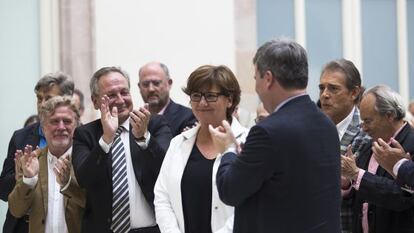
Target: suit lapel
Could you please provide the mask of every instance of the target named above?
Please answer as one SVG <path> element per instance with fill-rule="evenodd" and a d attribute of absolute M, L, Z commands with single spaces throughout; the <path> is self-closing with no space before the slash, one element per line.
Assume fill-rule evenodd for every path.
<path fill-rule="evenodd" d="M 169 104 L 165 110 L 163 114 L 164 115 L 174 116 L 176 114 L 174 114 L 177 110 L 175 103 L 170 99 L 170 103 Z"/>
<path fill-rule="evenodd" d="M 368 164 L 371 157 L 372 152 L 371 148 L 372 142 L 372 138 L 369 142 L 362 146 L 362 147 L 358 154 L 360 154 L 359 155 L 356 160 L 357 166 L 361 168 L 368 168 Z"/>
<path fill-rule="evenodd" d="M 48 207 L 48 172 L 47 153 L 47 147 L 43 149 L 40 156 L 39 157 L 39 182 L 43 199 L 43 203 L 45 216 L 46 218 Z"/>

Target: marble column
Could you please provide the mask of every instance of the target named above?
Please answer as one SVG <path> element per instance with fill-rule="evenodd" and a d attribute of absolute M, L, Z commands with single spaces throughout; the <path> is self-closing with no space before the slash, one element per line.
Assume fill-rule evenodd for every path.
<path fill-rule="evenodd" d="M 89 81 L 95 69 L 95 27 L 94 20 L 95 16 L 94 11 L 94 0 L 60 0 L 59 4 L 60 30 L 60 46 L 61 50 L 60 54 L 61 66 L 61 70 L 71 75 L 75 83 L 75 88 L 76 88 L 82 91 L 85 97 L 85 112 L 81 120 L 86 123 L 97 118 L 98 117 L 91 101 L 89 87 Z"/>

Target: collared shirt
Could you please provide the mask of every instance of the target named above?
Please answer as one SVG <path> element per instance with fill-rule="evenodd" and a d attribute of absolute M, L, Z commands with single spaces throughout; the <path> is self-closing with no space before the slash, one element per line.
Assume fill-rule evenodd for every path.
<path fill-rule="evenodd" d="M 166 109 L 170 103 L 171 102 L 169 98 L 168 101 L 165 105 L 159 112 L 158 114 L 161 115 L 163 115 Z"/>
<path fill-rule="evenodd" d="M 339 140 L 342 140 L 342 138 L 346 131 L 348 127 L 352 120 L 355 110 L 355 105 L 352 110 L 347 116 L 347 117 L 343 119 L 343 120 L 336 125 L 337 130 L 338 132 Z"/>
<path fill-rule="evenodd" d="M 398 177 L 398 173 L 399 169 L 403 163 L 408 162 L 406 161 L 410 161 L 408 159 L 404 158 L 402 159 L 400 159 L 393 167 L 393 172 L 396 177 Z"/>
<path fill-rule="evenodd" d="M 278 105 L 276 107 L 274 111 L 272 112 L 276 112 L 285 105 L 285 104 L 294 99 L 301 96 L 308 95 L 306 94 L 308 93 L 304 92 L 297 95 L 293 96 L 292 96 L 283 101 Z"/>
<path fill-rule="evenodd" d="M 362 217 L 362 223 L 363 233 L 369 233 L 368 214 L 368 204 L 366 201 L 364 204 L 363 202 Z M 368 168 L 368 172 L 375 175 L 379 165 L 376 159 L 375 158 L 374 154 L 372 154 L 369 163 Z M 362 169 L 359 169 L 358 176 L 355 183 L 354 182 L 353 187 L 357 190 L 359 190 L 360 185 L 362 178 L 366 171 Z M 406 121 L 394 134 L 392 137 L 395 138 L 406 125 L 407 123 Z M 391 141 L 388 141 L 388 144 L 391 144 Z"/>
<path fill-rule="evenodd" d="M 298 95 L 292 96 L 283 101 L 278 105 L 276 107 L 274 111 L 272 112 L 276 112 L 286 104 L 290 101 L 298 97 L 300 97 L 308 94 L 305 92 L 299 94 Z M 236 150 L 236 146 L 233 142 L 223 153 L 224 154 L 231 152 L 237 154 Z"/>
<path fill-rule="evenodd" d="M 40 140 L 39 141 L 39 147 L 42 149 L 47 146 L 47 142 L 45 138 L 44 133 L 43 133 L 41 125 L 39 125 L 38 132 Z"/>
<path fill-rule="evenodd" d="M 146 200 L 143 194 L 139 184 L 136 179 L 132 163 L 131 153 L 130 149 L 129 124 L 129 120 L 127 120 L 121 124 L 125 129 L 120 136 L 123 143 L 126 157 L 127 169 L 127 175 L 129 191 L 130 217 L 131 228 L 139 228 L 152 226 L 156 225 L 155 217 L 153 212 L 150 206 Z M 113 144 L 106 144 L 101 137 L 99 143 L 104 152 L 108 153 L 112 145 Z M 134 142 L 136 143 L 140 146 L 139 142 Z M 135 156 L 140 156 L 138 155 L 132 155 Z M 149 137 L 146 139 L 149 140 Z"/>
<path fill-rule="evenodd" d="M 57 162 L 58 158 L 52 154 L 48 150 L 47 155 L 48 184 L 48 191 L 47 195 L 48 197 L 48 201 L 47 205 L 48 207 L 46 215 L 45 233 L 52 233 L 56 232 L 63 233 L 68 233 L 65 216 L 64 195 L 60 192 L 61 188 L 60 185 L 57 183 L 55 174 L 53 170 Z M 30 178 L 23 177 L 23 182 L 33 188 L 36 186 L 38 179 L 38 175 Z M 72 147 L 71 147 L 60 157 L 66 157 L 70 155 L 72 151 Z"/>

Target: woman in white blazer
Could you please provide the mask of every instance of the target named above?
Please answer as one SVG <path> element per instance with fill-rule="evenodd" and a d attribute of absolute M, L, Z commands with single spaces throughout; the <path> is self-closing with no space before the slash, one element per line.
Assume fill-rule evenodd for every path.
<path fill-rule="evenodd" d="M 190 96 L 190 101 L 192 110 L 199 123 L 197 126 L 178 135 L 172 140 L 163 162 L 155 187 L 155 210 L 157 222 L 162 233 L 191 233 L 232 232 L 234 208 L 226 205 L 219 198 L 216 185 L 216 173 L 222 156 L 215 149 L 208 128 L 210 124 L 215 127 L 219 126 L 223 120 L 229 120 L 233 131 L 238 142 L 244 142 L 248 132 L 232 115 L 240 100 L 240 88 L 236 78 L 230 69 L 224 66 L 212 66 L 208 65 L 199 67 L 191 74 L 183 91 Z"/>

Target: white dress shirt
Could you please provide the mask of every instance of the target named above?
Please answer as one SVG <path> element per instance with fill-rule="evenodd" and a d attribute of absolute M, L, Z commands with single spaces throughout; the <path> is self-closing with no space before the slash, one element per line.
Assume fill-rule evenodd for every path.
<path fill-rule="evenodd" d="M 139 228 L 152 226 L 156 225 L 155 217 L 153 212 L 150 206 L 146 200 L 138 183 L 136 179 L 132 163 L 131 153 L 130 149 L 129 126 L 129 119 L 127 119 L 122 125 L 125 129 L 120 136 L 123 143 L 126 157 L 127 169 L 127 175 L 129 191 L 130 217 L 130 222 L 131 228 Z M 104 152 L 108 153 L 112 145 L 113 144 L 106 144 L 101 137 L 99 143 Z M 148 144 L 149 139 L 150 135 L 146 138 L 145 146 L 140 142 L 131 142 L 136 143 L 141 147 L 145 148 Z M 138 154 L 133 156 L 139 156 Z"/>
<path fill-rule="evenodd" d="M 57 162 L 58 158 L 50 153 L 48 149 L 47 156 L 48 184 L 48 201 L 47 206 L 48 206 L 46 215 L 45 233 L 53 233 L 57 232 L 62 233 L 68 233 L 67 225 L 66 223 L 65 216 L 64 195 L 60 192 L 61 188 L 59 184 L 57 183 L 55 174 L 53 170 Z M 38 179 L 38 175 L 30 178 L 23 177 L 23 182 L 33 188 L 36 186 Z M 72 147 L 71 147 L 60 157 L 66 157 L 70 155 L 72 151 Z"/>
<path fill-rule="evenodd" d="M 339 122 L 336 126 L 338 132 L 339 140 L 342 140 L 342 138 L 346 131 L 349 125 L 352 121 L 353 116 L 355 111 L 355 105 L 352 110 L 347 116 L 348 117 L 344 118 L 341 122 Z"/>

